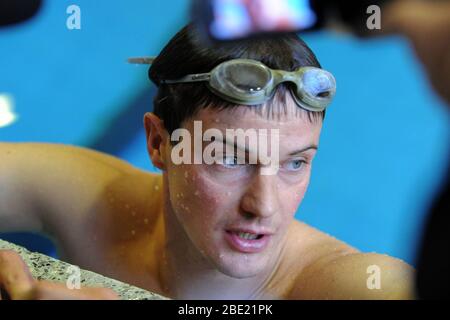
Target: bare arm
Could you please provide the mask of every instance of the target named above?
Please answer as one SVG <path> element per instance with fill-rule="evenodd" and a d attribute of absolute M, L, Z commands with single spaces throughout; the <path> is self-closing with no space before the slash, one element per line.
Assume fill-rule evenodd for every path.
<path fill-rule="evenodd" d="M 93 215 L 92 210 L 108 210 L 106 206 L 102 205 L 109 192 L 113 193 L 121 191 L 119 186 L 115 188 L 116 182 L 125 176 L 138 173 L 138 170 L 127 163 L 109 155 L 84 148 L 57 144 L 27 143 L 0 143 L 0 231 L 31 231 L 51 233 L 57 232 L 59 228 L 70 226 L 75 229 L 86 219 L 87 215 Z"/>
<path fill-rule="evenodd" d="M 114 267 L 116 262 L 125 264 L 126 262 L 113 260 L 115 250 L 130 239 L 130 230 L 136 230 L 136 239 L 140 228 L 152 228 L 153 220 L 161 205 L 160 193 L 153 192 L 162 188 L 160 176 L 137 169 L 125 162 L 109 155 L 84 148 L 65 145 L 33 143 L 0 143 L 0 231 L 20 230 L 44 232 L 54 238 L 64 259 L 90 270 L 107 274 L 116 275 Z M 62 286 L 44 281 L 35 281 L 17 254 L 0 250 L 0 285 L 15 299 L 69 298 L 67 299 L 117 298 L 112 292 L 104 289 L 81 289 L 74 293 Z"/>
<path fill-rule="evenodd" d="M 28 172 L 33 165 L 31 159 L 24 159 L 26 152 L 18 145 L 6 143 L 0 143 L 0 232 L 11 231 L 43 231 L 42 221 L 39 216 L 38 201 L 33 195 L 32 185 L 34 184 L 33 179 Z"/>

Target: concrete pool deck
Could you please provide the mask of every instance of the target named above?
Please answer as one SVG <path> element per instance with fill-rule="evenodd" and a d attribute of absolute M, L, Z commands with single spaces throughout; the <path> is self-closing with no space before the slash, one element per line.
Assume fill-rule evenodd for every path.
<path fill-rule="evenodd" d="M 72 275 L 80 270 L 80 282 L 81 286 L 96 287 L 105 287 L 110 288 L 116 292 L 122 300 L 167 300 L 168 298 L 162 296 L 140 288 L 112 279 L 93 272 L 81 269 L 77 269 L 78 267 L 39 253 L 31 252 L 22 247 L 0 239 L 0 250 L 9 249 L 19 253 L 25 262 L 29 267 L 34 278 L 40 280 L 46 280 L 55 282 L 66 283 Z"/>

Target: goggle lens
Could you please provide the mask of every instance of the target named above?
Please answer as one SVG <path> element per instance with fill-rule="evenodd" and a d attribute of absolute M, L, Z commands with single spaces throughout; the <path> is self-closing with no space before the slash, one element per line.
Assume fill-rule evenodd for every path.
<path fill-rule="evenodd" d="M 309 95 L 314 98 L 331 98 L 334 94 L 334 89 L 336 85 L 334 79 L 324 71 L 320 69 L 310 69 L 304 73 L 302 78 L 303 90 Z"/>
<path fill-rule="evenodd" d="M 223 69 L 224 73 L 225 80 L 229 82 L 234 87 L 238 90 L 242 91 L 246 93 L 255 93 L 259 91 L 263 90 L 270 81 L 271 75 L 268 71 L 263 68 L 251 64 L 241 63 L 234 64 L 229 64 L 227 67 Z"/>

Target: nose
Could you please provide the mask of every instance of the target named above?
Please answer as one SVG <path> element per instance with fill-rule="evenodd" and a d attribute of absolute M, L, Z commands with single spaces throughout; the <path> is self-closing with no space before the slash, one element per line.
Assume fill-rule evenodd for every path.
<path fill-rule="evenodd" d="M 241 200 L 240 207 L 241 211 L 246 217 L 250 218 L 254 217 L 265 218 L 271 217 L 278 210 L 279 206 L 277 179 L 277 175 L 269 175 L 255 174 L 246 191 Z"/>

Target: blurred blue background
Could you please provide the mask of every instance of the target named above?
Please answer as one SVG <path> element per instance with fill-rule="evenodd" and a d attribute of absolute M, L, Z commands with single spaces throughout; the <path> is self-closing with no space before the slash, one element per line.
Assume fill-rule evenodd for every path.
<path fill-rule="evenodd" d="M 427 208 L 444 172 L 449 142 L 449 118 L 442 103 L 431 90 L 406 41 L 397 37 L 365 41 L 342 35 L 321 32 L 303 36 L 323 65 L 337 77 L 338 91 L 335 102 L 328 111 L 309 190 L 297 213 L 296 217 L 364 251 L 384 253 L 395 256 L 414 264 L 415 254 Z M 27 141 L 66 143 L 89 147 L 116 155 L 143 169 L 155 171 L 147 157 L 142 119 L 143 113 L 152 109 L 152 99 L 155 89 L 147 80 L 147 67 L 126 64 L 127 57 L 158 54 L 165 43 L 189 20 L 189 0 L 155 1 L 142 0 L 126 1 L 86 0 L 68 1 L 46 1 L 36 18 L 24 24 L 0 30 L 0 92 L 4 105 L 7 100 L 17 115 L 16 121 L 0 128 L 0 141 L 20 142 Z M 36 235 L 22 234 L 0 234 L 0 237 L 54 256 L 55 252 L 50 242 Z M 74 3 L 81 8 L 81 30 L 69 30 L 66 26 L 66 8 Z"/>

